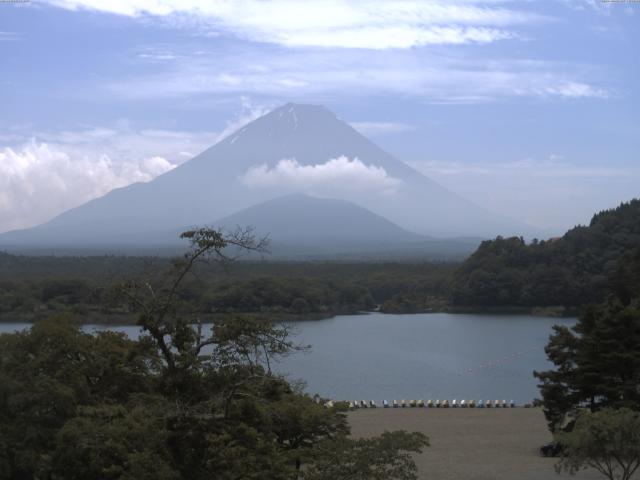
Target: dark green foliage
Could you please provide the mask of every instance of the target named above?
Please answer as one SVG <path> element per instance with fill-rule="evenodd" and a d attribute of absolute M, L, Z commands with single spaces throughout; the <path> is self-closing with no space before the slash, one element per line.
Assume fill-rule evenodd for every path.
<path fill-rule="evenodd" d="M 197 265 L 206 260 L 226 262 L 225 250 L 230 244 L 249 250 L 261 248 L 250 235 L 224 236 L 205 229 L 185 233 L 192 247 L 184 257 L 173 262 L 170 272 L 119 285 L 118 291 L 135 314 L 142 333 L 137 342 L 115 333 L 85 334 L 79 326 L 59 317 L 34 324 L 30 331 L 0 335 L 0 477 L 18 480 L 80 480 L 139 479 L 170 480 L 249 479 L 292 480 L 307 472 L 321 472 L 335 459 L 324 457 L 343 450 L 345 470 L 360 475 L 352 478 L 381 478 L 377 472 L 388 472 L 387 478 L 409 479 L 415 467 L 407 453 L 419 451 L 426 443 L 405 433 L 368 440 L 350 440 L 343 404 L 327 408 L 295 389 L 270 369 L 273 358 L 304 348 L 291 344 L 286 327 L 252 317 L 227 316 L 216 319 L 210 332 L 204 330 L 197 316 L 184 314 L 182 286 Z M 346 293 L 350 301 L 362 294 L 357 288 Z M 74 283 L 53 293 L 75 291 Z"/>
<path fill-rule="evenodd" d="M 305 472 L 303 478 L 307 480 L 414 480 L 418 479 L 416 466 L 410 454 L 420 452 L 424 447 L 429 445 L 428 438 L 419 432 L 409 433 L 401 431 L 383 433 L 380 437 L 368 439 L 359 439 L 355 440 L 343 437 L 335 441 L 326 441 L 320 444 L 314 453 L 316 460 Z"/>
<path fill-rule="evenodd" d="M 238 313 L 250 313 L 285 319 L 314 318 L 372 310 L 379 304 L 381 311 L 397 313 L 421 311 L 444 307 L 448 293 L 449 276 L 455 264 L 406 263 L 235 262 L 233 270 L 227 271 L 216 264 L 196 264 L 193 269 L 198 275 L 184 279 L 176 293 L 176 308 L 187 315 L 211 316 Z M 33 257 L 14 256 L 0 253 L 0 321 L 35 320 L 61 312 L 75 314 L 86 322 L 135 322 L 135 312 L 114 295 L 114 286 L 132 278 L 142 279 L 157 277 L 171 265 L 167 258 L 117 257 Z"/>
<path fill-rule="evenodd" d="M 557 434 L 556 438 L 564 446 L 563 457 L 557 467 L 558 472 L 564 470 L 574 474 L 585 468 L 589 467 L 596 470 L 610 480 L 630 480 L 640 466 L 640 413 L 625 408 L 617 410 L 606 408 L 595 413 L 583 412 L 577 419 L 574 429 L 570 432 Z"/>
<path fill-rule="evenodd" d="M 181 478 L 178 472 L 172 465 L 172 460 L 166 444 L 166 431 L 164 427 L 164 410 L 171 407 L 160 397 L 145 396 L 133 400 L 125 405 L 102 404 L 96 407 L 84 407 L 60 429 L 56 437 L 56 446 L 52 455 L 53 477 L 68 480 L 146 480 L 177 480 Z"/>
<path fill-rule="evenodd" d="M 348 312 L 372 309 L 375 305 L 370 293 L 366 288 L 352 285 L 337 285 L 329 281 L 293 278 L 289 279 L 261 278 L 221 285 L 218 289 L 205 294 L 200 305 L 203 312 L 258 312 L 289 313 L 302 314 L 320 312 Z"/>
<path fill-rule="evenodd" d="M 640 300 L 631 300 L 627 304 L 612 296 L 601 306 L 588 308 L 579 321 L 572 329 L 557 326 L 545 350 L 555 370 L 534 373 L 541 381 L 540 387 L 546 416 L 552 430 L 557 429 L 584 404 L 594 411 L 604 407 L 640 409 Z"/>
<path fill-rule="evenodd" d="M 640 211 L 640 200 L 633 200 L 614 209 L 596 214 L 589 225 L 575 227 L 560 238 L 526 244 L 522 238 L 498 238 L 492 241 L 483 242 L 479 248 L 454 274 L 451 289 L 451 300 L 454 305 L 485 306 L 555 306 L 577 307 L 590 303 L 600 303 L 613 289 L 629 298 L 640 290 Z"/>
<path fill-rule="evenodd" d="M 82 333 L 78 328 L 60 317 L 36 324 L 28 332 L 0 336 L 0 431 L 4 446 L 4 468 L 12 472 L 13 478 L 32 478 L 53 469 L 51 454 L 56 448 L 56 436 L 69 420 L 76 418 L 83 407 L 126 401 L 131 395 L 146 392 L 153 388 L 152 370 L 156 359 L 153 353 L 144 343 L 134 343 L 119 334 L 109 333 L 93 336 Z"/>

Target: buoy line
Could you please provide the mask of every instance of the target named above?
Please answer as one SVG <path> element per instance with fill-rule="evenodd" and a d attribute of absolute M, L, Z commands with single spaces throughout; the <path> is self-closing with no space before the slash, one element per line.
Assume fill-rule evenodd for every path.
<path fill-rule="evenodd" d="M 465 375 L 471 375 L 480 371 L 493 369 L 502 367 L 510 360 L 526 355 L 526 354 L 539 349 L 539 347 L 533 347 L 526 350 L 514 352 L 501 358 L 489 361 L 482 364 L 474 368 L 472 367 L 459 371 L 456 373 L 458 376 Z"/>

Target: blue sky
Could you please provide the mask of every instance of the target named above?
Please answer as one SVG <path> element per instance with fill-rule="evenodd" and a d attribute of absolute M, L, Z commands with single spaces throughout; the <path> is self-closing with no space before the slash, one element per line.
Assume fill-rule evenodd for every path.
<path fill-rule="evenodd" d="M 0 3 L 0 231 L 29 226 L 46 220 L 65 209 L 134 181 L 147 181 L 185 161 L 236 128 L 276 106 L 290 101 L 323 104 L 390 152 L 442 184 L 485 207 L 557 233 L 577 223 L 586 223 L 594 212 L 640 195 L 640 94 L 639 89 L 640 4 L 632 2 L 607 3 L 596 0 L 479 0 L 364 2 L 325 1 L 71 0 L 50 0 L 18 4 Z"/>

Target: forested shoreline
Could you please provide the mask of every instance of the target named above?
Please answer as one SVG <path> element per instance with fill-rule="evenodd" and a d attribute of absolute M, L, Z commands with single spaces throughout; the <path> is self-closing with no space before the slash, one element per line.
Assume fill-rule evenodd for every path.
<path fill-rule="evenodd" d="M 205 318 L 240 313 L 284 320 L 327 318 L 339 314 L 351 314 L 363 311 L 408 312 L 440 308 L 446 304 L 449 278 L 457 264 L 420 262 L 415 263 L 271 262 L 239 261 L 225 268 L 218 265 L 200 265 L 195 269 L 195 275 L 183 284 L 178 293 L 181 312 Z M 170 259 L 158 258 L 106 256 L 102 257 L 31 257 L 0 254 L 0 321 L 33 321 L 58 313 L 70 313 L 88 323 L 133 323 L 135 318 L 127 305 L 117 294 L 118 285 L 130 281 L 152 277 L 170 264 Z"/>
<path fill-rule="evenodd" d="M 522 237 L 501 238 L 483 242 L 475 253 L 462 263 L 429 262 L 417 260 L 413 262 L 316 262 L 238 261 L 231 265 L 198 265 L 193 275 L 178 291 L 180 312 L 204 319 L 240 313 L 280 320 L 314 319 L 374 310 L 386 313 L 414 313 L 436 311 L 463 313 L 528 313 L 544 315 L 577 315 L 584 306 L 602 302 L 608 294 L 629 295 L 624 291 L 637 289 L 640 280 L 640 200 L 633 200 L 614 209 L 595 214 L 589 226 L 577 226 L 558 238 L 527 243 Z M 0 253 L 0 321 L 35 321 L 57 313 L 73 314 L 87 323 L 134 323 L 135 317 L 115 291 L 120 284 L 152 277 L 170 265 L 173 260 L 162 257 L 95 256 L 89 257 L 23 256 Z"/>

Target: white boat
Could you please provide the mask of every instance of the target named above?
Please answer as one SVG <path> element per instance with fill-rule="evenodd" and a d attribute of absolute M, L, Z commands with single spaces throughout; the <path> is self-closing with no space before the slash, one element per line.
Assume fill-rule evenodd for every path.
<path fill-rule="evenodd" d="M 418 399 L 417 406 L 420 407 L 424 407 L 425 405 L 424 401 L 421 398 L 419 401 Z"/>
<path fill-rule="evenodd" d="M 460 407 L 463 408 L 467 408 L 467 404 L 465 400 L 464 399 L 460 401 Z"/>
<path fill-rule="evenodd" d="M 427 403 L 427 407 L 429 408 L 433 408 L 434 406 L 434 404 L 432 400 L 430 398 Z"/>
<path fill-rule="evenodd" d="M 456 399 L 453 399 L 451 406 L 453 408 L 458 408 L 458 404 Z"/>
<path fill-rule="evenodd" d="M 402 399 L 401 402 L 401 407 L 404 408 L 407 406 L 407 405 L 404 399 Z"/>
<path fill-rule="evenodd" d="M 370 408 L 376 408 L 377 406 L 374 400 L 370 400 L 369 404 Z"/>
<path fill-rule="evenodd" d="M 383 408 L 388 408 L 389 406 L 389 404 L 387 400 L 383 400 Z"/>

